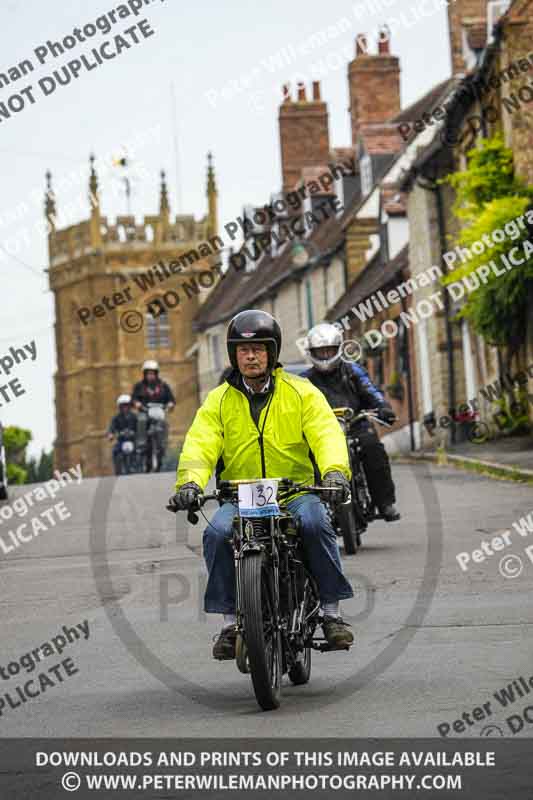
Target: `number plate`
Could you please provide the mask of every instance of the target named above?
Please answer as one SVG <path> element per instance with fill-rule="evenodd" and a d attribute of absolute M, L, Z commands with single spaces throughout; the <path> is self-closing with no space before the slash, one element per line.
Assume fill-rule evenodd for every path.
<path fill-rule="evenodd" d="M 239 514 L 243 517 L 256 517 L 273 516 L 279 514 L 280 510 L 277 501 L 277 492 L 278 484 L 277 480 L 266 480 L 240 484 L 238 489 L 239 507 Z"/>

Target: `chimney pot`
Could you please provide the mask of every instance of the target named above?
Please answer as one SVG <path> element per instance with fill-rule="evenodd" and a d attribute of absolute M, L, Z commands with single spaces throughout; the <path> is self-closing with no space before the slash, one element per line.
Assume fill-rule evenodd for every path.
<path fill-rule="evenodd" d="M 358 34 L 356 38 L 356 56 L 361 55 L 366 55 L 368 52 L 368 44 L 366 34 Z"/>
<path fill-rule="evenodd" d="M 312 88 L 313 86 L 313 100 L 318 101 L 322 100 L 321 99 L 320 86 L 320 82 L 318 81 L 313 81 Z"/>
<path fill-rule="evenodd" d="M 291 100 L 290 82 L 282 86 L 283 100 L 283 102 L 287 102 Z"/>
<path fill-rule="evenodd" d="M 306 101 L 306 91 L 305 86 L 302 82 L 298 82 L 298 101 Z"/>
<path fill-rule="evenodd" d="M 389 26 L 385 25 L 381 27 L 378 36 L 378 54 L 390 54 L 390 31 Z"/>

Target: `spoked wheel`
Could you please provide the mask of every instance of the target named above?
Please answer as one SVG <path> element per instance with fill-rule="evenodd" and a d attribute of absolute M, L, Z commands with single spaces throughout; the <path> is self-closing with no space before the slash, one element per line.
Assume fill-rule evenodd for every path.
<path fill-rule="evenodd" d="M 244 629 L 249 667 L 257 701 L 263 710 L 272 710 L 279 707 L 280 703 L 282 670 L 281 665 L 281 638 L 279 630 L 275 630 L 277 622 L 277 611 L 275 607 L 275 596 L 272 576 L 264 552 L 246 554 L 241 564 L 241 577 Z"/>
<path fill-rule="evenodd" d="M 352 501 L 338 505 L 337 512 L 337 516 L 344 544 L 344 550 L 346 555 L 355 555 L 358 545 L 358 528 Z"/>

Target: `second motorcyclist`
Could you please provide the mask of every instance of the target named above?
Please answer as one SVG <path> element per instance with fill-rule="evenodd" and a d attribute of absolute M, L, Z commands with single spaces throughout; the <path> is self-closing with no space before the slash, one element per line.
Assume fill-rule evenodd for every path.
<path fill-rule="evenodd" d="M 166 411 L 171 411 L 175 406 L 176 401 L 170 386 L 159 377 L 159 365 L 157 361 L 149 359 L 143 363 L 143 379 L 135 384 L 132 391 L 132 401 L 136 409 L 144 411 L 148 409 L 151 404 L 157 404 Z M 147 435 L 145 459 L 146 471 L 150 473 L 153 463 L 153 456 L 152 449 L 154 445 L 153 438 L 150 434 L 150 427 L 152 423 L 149 416 L 140 424 L 140 431 Z M 156 470 L 160 470 L 168 431 L 166 420 L 161 420 L 158 424 L 164 426 L 162 435 L 161 448 L 155 446 L 158 453 Z M 144 427 L 147 423 L 148 428 Z"/>
<path fill-rule="evenodd" d="M 121 394 L 117 399 L 116 403 L 118 408 L 118 413 L 114 415 L 111 421 L 107 433 L 108 440 L 115 440 L 112 452 L 115 474 L 120 475 L 122 471 L 122 445 L 126 442 L 130 442 L 134 450 L 137 427 L 137 416 L 131 411 L 131 397 L 127 394 Z"/>
<path fill-rule="evenodd" d="M 371 381 L 366 371 L 356 362 L 342 359 L 343 338 L 341 333 L 335 326 L 328 323 L 322 323 L 313 327 L 308 333 L 306 349 L 314 366 L 303 375 L 322 391 L 333 408 L 350 407 L 356 414 L 364 410 L 374 410 L 384 422 L 392 423 L 395 419 L 394 412 L 381 393 Z M 369 490 L 373 501 L 384 519 L 389 522 L 398 520 L 400 516 L 395 506 L 395 488 L 392 478 L 389 458 L 372 425 L 368 420 L 362 420 L 354 426 L 362 448 L 362 459 Z"/>
<path fill-rule="evenodd" d="M 134 405 L 138 409 L 151 403 L 159 403 L 169 410 L 175 406 L 175 399 L 172 391 L 169 385 L 159 377 L 159 365 L 157 361 L 153 360 L 146 360 L 142 365 L 143 379 L 135 384 L 132 391 L 132 401 Z"/>

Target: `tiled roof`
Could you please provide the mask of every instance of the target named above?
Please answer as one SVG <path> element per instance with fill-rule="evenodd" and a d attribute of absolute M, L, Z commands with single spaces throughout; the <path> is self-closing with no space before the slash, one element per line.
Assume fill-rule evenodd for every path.
<path fill-rule="evenodd" d="M 430 112 L 440 104 L 445 98 L 453 87 L 455 82 L 455 78 L 449 78 L 431 88 L 427 93 L 401 112 L 390 121 L 394 123 L 413 122 L 421 117 L 424 112 Z"/>
<path fill-rule="evenodd" d="M 247 273 L 230 268 L 215 287 L 196 315 L 192 328 L 198 331 L 204 330 L 218 323 L 226 321 L 241 310 L 251 307 L 277 289 L 279 285 L 297 271 L 291 262 L 291 246 L 290 242 L 279 256 L 263 255 L 254 271 Z M 309 238 L 323 254 L 344 242 L 344 230 L 353 220 L 363 199 L 359 198 L 346 208 L 340 217 L 327 220 L 314 230 Z M 421 98 L 388 122 L 386 127 L 403 122 L 412 122 L 423 113 L 431 110 L 446 97 L 454 83 L 453 79 L 447 79 L 434 87 Z M 406 247 L 396 258 L 378 272 L 373 260 L 365 267 L 363 272 L 337 305 L 347 303 L 346 308 L 350 308 L 356 300 L 352 299 L 352 290 L 359 293 L 375 275 L 378 280 L 383 282 L 391 269 L 399 272 L 406 264 L 398 265 L 398 260 L 403 253 L 407 263 Z M 354 147 L 332 149 L 330 154 L 334 162 L 351 160 L 354 156 Z M 402 200 L 398 202 L 391 201 L 388 211 L 391 215 L 406 212 Z M 316 169 L 309 168 L 309 175 L 304 175 L 307 182 Z M 391 166 L 388 162 L 380 172 L 386 171 Z M 375 290 L 370 288 L 368 294 Z M 378 174 L 375 181 L 379 182 Z"/>
<path fill-rule="evenodd" d="M 226 321 L 241 310 L 252 307 L 262 298 L 275 291 L 282 282 L 298 271 L 291 263 L 291 244 L 289 241 L 281 254 L 273 258 L 268 254 L 263 255 L 254 271 L 247 273 L 242 270 L 238 272 L 231 266 L 198 311 L 192 327 L 196 330 L 204 330 L 220 322 Z M 349 208 L 338 218 L 331 217 L 315 229 L 309 238 L 317 247 L 320 252 L 324 253 L 336 247 L 344 239 L 343 224 L 353 209 Z"/>
<path fill-rule="evenodd" d="M 329 320 L 341 319 L 349 310 L 353 306 L 361 302 L 392 280 L 403 271 L 407 269 L 409 264 L 408 255 L 408 244 L 390 261 L 382 266 L 379 250 L 365 267 L 362 273 L 356 278 L 347 291 L 329 311 L 325 317 Z"/>

